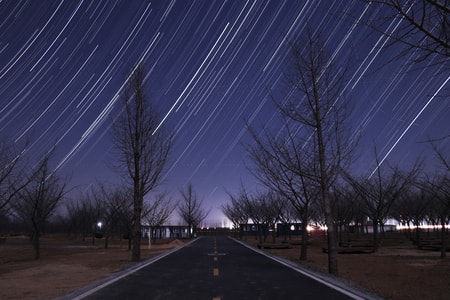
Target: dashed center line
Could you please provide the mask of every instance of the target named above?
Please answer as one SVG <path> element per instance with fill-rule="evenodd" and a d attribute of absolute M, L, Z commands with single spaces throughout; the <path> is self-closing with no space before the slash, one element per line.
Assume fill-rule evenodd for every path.
<path fill-rule="evenodd" d="M 214 268 L 213 271 L 213 275 L 215 276 L 219 276 L 219 269 L 218 268 Z"/>

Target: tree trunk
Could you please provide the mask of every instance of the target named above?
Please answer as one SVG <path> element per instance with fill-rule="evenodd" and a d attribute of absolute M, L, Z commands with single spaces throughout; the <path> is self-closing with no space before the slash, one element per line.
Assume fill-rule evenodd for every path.
<path fill-rule="evenodd" d="M 334 275 L 338 275 L 338 260 L 336 238 L 336 229 L 334 223 L 329 195 L 328 180 L 329 180 L 326 168 L 325 146 L 324 145 L 322 133 L 321 115 L 320 114 L 318 100 L 316 100 L 316 108 L 317 136 L 319 156 L 320 174 L 320 183 L 322 196 L 322 200 L 324 205 L 325 219 L 327 227 L 328 249 L 328 269 L 329 273 Z M 315 98 L 318 99 L 317 95 Z"/>
<path fill-rule="evenodd" d="M 40 259 L 40 238 L 39 233 L 35 232 L 36 233 L 33 233 L 32 241 L 33 247 L 35 251 L 35 259 L 38 260 Z"/>
<path fill-rule="evenodd" d="M 135 192 L 134 214 L 133 219 L 134 221 L 133 226 L 132 239 L 133 237 L 132 257 L 132 261 L 134 262 L 138 262 L 140 261 L 140 257 L 141 235 L 141 221 L 142 203 L 140 195 L 136 195 L 136 193 Z"/>
<path fill-rule="evenodd" d="M 302 222 L 302 240 L 301 247 L 300 260 L 304 260 L 303 261 L 307 260 L 308 235 L 307 228 L 307 222 Z"/>
<path fill-rule="evenodd" d="M 447 239 L 446 236 L 447 236 L 446 227 L 445 228 L 446 222 L 442 221 L 441 226 L 441 243 L 442 241 L 440 257 L 442 259 L 446 258 Z"/>
<path fill-rule="evenodd" d="M 336 240 L 336 232 L 335 227 L 333 223 L 333 219 L 331 215 L 331 208 L 328 208 L 328 213 L 326 213 L 326 217 L 328 229 L 327 230 L 328 253 L 328 269 L 329 273 L 334 275 L 338 275 L 338 260 Z"/>
<path fill-rule="evenodd" d="M 373 221 L 373 251 L 374 253 L 378 252 L 378 225 L 379 225 L 378 221 L 374 220 Z"/>
<path fill-rule="evenodd" d="M 128 250 L 130 251 L 132 248 L 132 233 L 129 232 L 128 237 Z"/>

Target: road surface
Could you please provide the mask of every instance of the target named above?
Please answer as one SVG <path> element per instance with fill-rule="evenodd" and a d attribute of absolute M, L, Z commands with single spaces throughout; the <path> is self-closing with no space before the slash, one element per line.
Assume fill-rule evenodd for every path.
<path fill-rule="evenodd" d="M 239 299 L 365 299 L 370 298 L 341 284 L 336 285 L 332 281 L 322 278 L 314 278 L 300 269 L 291 267 L 255 251 L 230 238 L 224 237 L 201 237 L 183 247 L 161 258 L 143 264 L 138 268 L 123 273 L 113 279 L 95 287 L 69 295 L 63 299 L 202 299 L 216 300 Z"/>

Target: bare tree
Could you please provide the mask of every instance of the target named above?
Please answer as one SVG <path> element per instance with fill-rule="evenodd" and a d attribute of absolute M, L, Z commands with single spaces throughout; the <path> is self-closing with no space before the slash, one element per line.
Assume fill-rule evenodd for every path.
<path fill-rule="evenodd" d="M 450 152 L 443 146 L 439 146 L 437 143 L 440 141 L 443 145 L 447 139 L 450 139 L 450 135 L 448 135 L 440 139 L 435 140 L 431 140 L 429 141 L 434 152 L 437 158 L 441 165 L 442 171 L 445 172 L 450 172 Z"/>
<path fill-rule="evenodd" d="M 307 260 L 307 244 L 308 234 L 307 229 L 310 219 L 310 207 L 312 202 L 317 200 L 317 196 L 319 191 L 317 182 L 311 179 L 315 178 L 315 173 L 318 168 L 314 149 L 305 145 L 303 140 L 300 138 L 286 125 L 285 129 L 286 135 L 275 136 L 266 131 L 263 137 L 250 130 L 255 143 L 248 148 L 248 152 L 252 161 L 254 162 L 255 167 L 251 172 L 259 181 L 289 201 L 302 225 L 302 244 L 300 256 L 301 260 Z"/>
<path fill-rule="evenodd" d="M 232 222 L 233 226 L 235 229 L 239 229 L 240 224 L 244 224 L 248 223 L 249 217 L 249 216 L 245 209 L 243 204 L 239 199 L 238 197 L 234 195 L 229 192 L 227 192 L 230 198 L 230 202 L 228 202 L 222 205 L 222 211 L 227 218 Z"/>
<path fill-rule="evenodd" d="M 32 233 L 31 237 L 36 259 L 40 259 L 40 237 L 47 222 L 52 215 L 64 196 L 66 191 L 67 180 L 61 180 L 54 171 L 50 170 L 49 162 L 51 154 L 47 154 L 42 160 L 31 174 L 25 176 L 25 181 L 31 182 L 18 192 L 17 198 L 12 205 L 14 214 L 28 224 Z"/>
<path fill-rule="evenodd" d="M 266 229 L 270 232 L 272 232 L 272 240 L 274 244 L 276 235 L 275 226 L 281 219 L 281 215 L 283 211 L 283 208 L 286 204 L 282 197 L 275 191 L 269 189 L 269 190 L 261 192 L 257 192 L 255 198 L 258 208 L 261 212 L 263 223 Z M 266 238 L 268 232 L 266 230 L 265 233 L 264 238 Z"/>
<path fill-rule="evenodd" d="M 95 207 L 100 208 L 100 213 L 97 217 L 96 224 L 101 225 L 96 228 L 104 239 L 104 245 L 106 249 L 108 246 L 109 238 L 117 234 L 125 235 L 129 237 L 132 231 L 133 217 L 133 203 L 129 200 L 133 198 L 130 189 L 119 185 L 119 186 L 110 187 L 100 184 L 96 188 L 92 188 L 89 194 L 90 202 L 96 204 Z M 131 250 L 131 240 L 129 239 L 128 249 Z"/>
<path fill-rule="evenodd" d="M 344 233 L 347 234 L 347 241 L 348 239 L 349 228 L 350 224 L 356 224 L 360 223 L 358 216 L 359 212 L 360 206 L 357 200 L 357 196 L 353 189 L 348 184 L 340 183 L 338 184 L 334 184 L 330 193 L 331 197 L 331 202 L 333 214 L 338 233 L 338 238 L 339 242 L 344 241 Z"/>
<path fill-rule="evenodd" d="M 441 228 L 440 232 L 441 236 L 441 251 L 440 257 L 445 259 L 447 248 L 447 231 L 448 231 L 446 227 L 450 221 L 450 177 L 446 174 L 436 174 L 432 177 L 426 178 L 423 187 L 429 196 L 430 205 L 430 209 L 429 213 L 432 214 Z"/>
<path fill-rule="evenodd" d="M 415 49 L 420 50 L 422 54 L 419 60 L 424 60 L 435 53 L 443 58 L 441 61 L 445 63 L 450 55 L 450 6 L 448 1 L 430 0 L 408 0 L 404 1 L 396 0 L 365 0 L 377 9 L 382 8 L 386 9 L 386 15 L 382 18 L 378 20 L 370 20 L 369 25 L 385 34 L 394 40 L 408 45 L 408 50 Z M 386 30 L 383 28 L 389 28 L 384 24 L 396 20 L 400 22 L 395 31 Z"/>
<path fill-rule="evenodd" d="M 310 143 L 314 152 L 310 154 L 314 159 L 317 167 L 314 173 L 308 174 L 319 188 L 320 196 L 323 206 L 327 228 L 328 244 L 328 271 L 333 274 L 338 274 L 337 248 L 336 241 L 336 231 L 333 221 L 329 193 L 330 187 L 343 166 L 346 159 L 350 159 L 354 143 L 349 137 L 348 132 L 344 124 L 348 117 L 348 103 L 344 96 L 346 65 L 339 67 L 333 63 L 332 57 L 328 54 L 320 38 L 320 34 L 315 34 L 309 31 L 307 35 L 291 45 L 293 57 L 292 73 L 288 75 L 288 83 L 291 90 L 286 100 L 277 101 L 277 105 L 282 114 L 292 122 L 296 124 L 297 136 L 302 137 L 304 143 Z"/>
<path fill-rule="evenodd" d="M 211 210 L 206 210 L 203 206 L 203 201 L 199 198 L 194 190 L 193 185 L 190 183 L 185 190 L 179 190 L 182 198 L 179 202 L 177 207 L 179 216 L 187 223 L 188 227 L 188 237 L 191 237 L 191 234 L 194 234 L 196 229 L 201 222 L 206 218 L 210 211 Z"/>
<path fill-rule="evenodd" d="M 257 199 L 251 194 L 246 190 L 244 186 L 242 186 L 239 196 L 238 196 L 243 205 L 246 212 L 252 222 L 255 226 L 257 231 L 257 239 L 259 240 L 259 244 L 263 242 L 263 235 L 265 235 L 264 220 L 262 212 Z"/>
<path fill-rule="evenodd" d="M 348 181 L 358 195 L 365 207 L 365 212 L 373 224 L 373 236 L 374 252 L 377 252 L 380 244 L 379 229 L 383 230 L 385 223 L 392 213 L 391 209 L 395 202 L 400 198 L 401 194 L 408 190 L 414 184 L 419 168 L 419 164 L 415 164 L 409 171 L 403 171 L 398 168 L 393 167 L 384 172 L 377 160 L 378 167 L 374 176 L 370 177 L 365 177 L 361 176 L 358 178 L 347 176 Z"/>
<path fill-rule="evenodd" d="M 242 185 L 238 195 L 233 195 L 229 193 L 235 213 L 240 218 L 240 222 L 245 223 L 251 220 L 257 231 L 257 238 L 260 244 L 266 241 L 269 232 L 272 231 L 273 235 L 273 243 L 275 240 L 275 224 L 282 219 L 282 214 L 286 204 L 275 191 L 269 189 L 265 191 L 257 191 L 253 193 L 249 193 Z"/>
<path fill-rule="evenodd" d="M 396 219 L 402 224 L 408 226 L 409 233 L 411 233 L 411 223 L 414 227 L 415 235 L 414 237 L 415 241 L 419 241 L 421 237 L 420 235 L 421 231 L 419 227 L 425 219 L 430 207 L 432 201 L 429 201 L 429 195 L 424 189 L 411 186 L 400 194 L 399 198 L 393 205 L 391 215 Z M 424 184 L 419 183 L 419 186 Z"/>
<path fill-rule="evenodd" d="M 448 154 L 443 147 L 439 148 L 435 141 L 430 143 L 431 144 L 441 166 L 436 169 L 434 174 L 430 176 L 426 176 L 421 186 L 427 195 L 430 202 L 428 215 L 428 219 L 434 223 L 441 225 L 441 258 L 445 258 L 448 241 L 447 240 L 447 226 L 450 220 L 450 174 L 449 170 L 450 162 Z"/>
<path fill-rule="evenodd" d="M 151 238 L 153 229 L 157 228 L 163 225 L 168 221 L 170 216 L 175 209 L 176 206 L 174 202 L 167 192 L 157 193 L 153 199 L 149 199 L 144 205 L 144 210 L 143 217 L 146 222 L 149 226 L 149 238 Z"/>
<path fill-rule="evenodd" d="M 147 98 L 144 83 L 145 75 L 144 70 L 142 65 L 138 65 L 127 79 L 127 84 L 123 96 L 123 109 L 117 120 L 114 123 L 114 141 L 115 147 L 118 152 L 118 162 L 127 184 L 133 192 L 133 228 L 132 237 L 133 241 L 132 254 L 132 261 L 140 261 L 141 229 L 141 220 L 143 209 L 143 204 L 144 196 L 159 185 L 162 179 L 162 173 L 168 157 L 172 142 L 171 137 L 165 136 L 163 130 L 158 127 L 159 121 L 159 117 L 156 111 Z"/>
<path fill-rule="evenodd" d="M 101 218 L 103 209 L 103 203 L 99 202 L 95 202 L 92 198 L 90 194 L 91 190 L 88 191 L 80 192 L 79 195 L 75 196 L 66 203 L 67 219 L 68 224 L 70 231 L 70 233 L 79 234 L 81 235 L 82 240 L 84 240 L 88 237 L 92 237 L 92 242 L 95 243 L 95 226 Z"/>
<path fill-rule="evenodd" d="M 7 213 L 9 207 L 8 206 L 10 202 L 17 194 L 21 190 L 29 183 L 29 180 L 23 180 L 22 174 L 25 172 L 25 164 L 23 164 L 24 159 L 25 147 L 18 149 L 12 147 L 13 143 L 9 143 L 5 137 L 0 145 L 0 212 Z"/>

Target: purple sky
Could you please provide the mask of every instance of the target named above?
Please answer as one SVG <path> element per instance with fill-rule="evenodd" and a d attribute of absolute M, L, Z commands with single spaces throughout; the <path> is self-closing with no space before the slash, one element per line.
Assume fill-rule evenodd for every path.
<path fill-rule="evenodd" d="M 164 125 L 175 131 L 175 144 L 164 176 L 165 182 L 161 189 L 172 191 L 175 199 L 179 196 L 178 190 L 191 182 L 206 204 L 212 208 L 210 222 L 222 220 L 219 206 L 229 199 L 225 191 L 238 192 L 241 181 L 254 190 L 254 181 L 247 171 L 248 161 L 244 146 L 252 141 L 243 123 L 247 118 L 255 126 L 278 118 L 268 91 L 281 96 L 286 92 L 283 74 L 289 66 L 290 55 L 288 42 L 305 33 L 307 26 L 321 33 L 328 49 L 337 64 L 351 58 L 350 74 L 346 92 L 354 108 L 351 120 L 353 133 L 361 133 L 360 156 L 354 167 L 362 173 L 370 174 L 375 168 L 374 145 L 383 161 L 406 166 L 420 155 L 428 158 L 433 155 L 426 139 L 446 137 L 450 130 L 448 96 L 450 87 L 448 65 L 436 64 L 437 58 L 432 56 L 425 62 L 414 64 L 410 62 L 420 54 L 411 51 L 405 56 L 395 58 L 404 48 L 401 43 L 382 48 L 392 42 L 368 27 L 355 24 L 357 18 L 372 19 L 383 17 L 384 12 L 368 7 L 361 1 L 171 1 L 0 1 L 0 135 L 18 144 L 30 139 L 27 154 L 36 159 L 56 144 L 55 167 L 59 166 L 62 173 L 72 176 L 71 186 L 83 188 L 96 181 L 117 182 L 117 175 L 112 172 L 111 135 L 109 127 L 116 111 L 116 102 L 126 74 L 140 60 L 148 72 L 147 82 L 148 93 L 164 118 Z M 387 30 L 396 30 L 396 21 L 385 25 Z"/>

